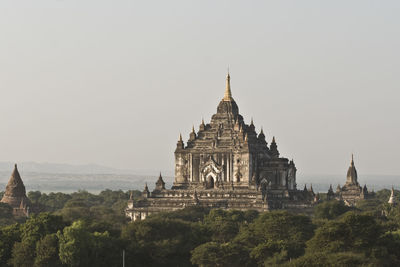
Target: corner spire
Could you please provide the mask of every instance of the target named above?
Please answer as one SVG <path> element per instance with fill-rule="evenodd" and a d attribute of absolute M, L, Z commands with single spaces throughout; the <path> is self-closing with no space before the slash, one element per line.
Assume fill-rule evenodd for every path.
<path fill-rule="evenodd" d="M 232 100 L 232 96 L 230 84 L 230 77 L 229 70 L 226 78 L 226 87 L 224 95 L 223 101 L 230 101 Z"/>

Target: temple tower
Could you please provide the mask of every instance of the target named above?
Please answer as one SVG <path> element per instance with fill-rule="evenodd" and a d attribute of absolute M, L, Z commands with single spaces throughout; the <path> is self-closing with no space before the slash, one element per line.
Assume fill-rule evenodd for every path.
<path fill-rule="evenodd" d="M 358 176 L 356 168 L 354 162 L 354 157 L 352 154 L 350 165 L 347 172 L 346 182 L 342 187 L 338 186 L 336 194 L 336 199 L 343 200 L 346 205 L 350 206 L 354 206 L 359 199 L 364 199 L 368 198 L 369 193 L 366 185 L 363 187 L 360 186 L 358 180 Z"/>
<path fill-rule="evenodd" d="M 266 211 L 276 209 L 298 210 L 311 212 L 313 205 L 319 201 L 319 195 L 315 194 L 311 185 L 310 190 L 297 190 L 296 175 L 297 170 L 294 161 L 280 156 L 275 136 L 269 146 L 263 128 L 258 134 L 252 118 L 248 124 L 246 124 L 232 95 L 230 74 L 227 73 L 224 93 L 218 104 L 216 112 L 208 123 L 202 119 L 199 128 L 192 126 L 186 144 L 180 134 L 174 151 L 175 159 L 175 178 L 172 188 L 167 189 L 160 173 L 155 189 L 150 193 L 146 185 L 142 194 L 143 198 L 135 202 L 130 198 L 125 213 L 132 221 L 145 219 L 150 214 L 181 209 L 191 206 L 198 206 L 213 208 Z"/>
<path fill-rule="evenodd" d="M 2 199 L 1 202 L 9 204 L 13 209 L 14 215 L 19 216 L 29 216 L 29 210 L 30 202 L 26 195 L 26 190 L 20 175 L 16 163 L 13 171 L 6 187 L 6 190 Z"/>

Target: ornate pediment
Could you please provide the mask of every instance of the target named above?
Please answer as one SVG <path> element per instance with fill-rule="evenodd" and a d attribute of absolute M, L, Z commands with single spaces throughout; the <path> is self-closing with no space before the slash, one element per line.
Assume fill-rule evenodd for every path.
<path fill-rule="evenodd" d="M 206 175 L 211 172 L 217 175 L 221 173 L 223 169 L 223 167 L 216 162 L 211 156 L 208 161 L 204 163 L 202 167 L 201 168 L 201 172 L 204 176 L 208 176 Z"/>

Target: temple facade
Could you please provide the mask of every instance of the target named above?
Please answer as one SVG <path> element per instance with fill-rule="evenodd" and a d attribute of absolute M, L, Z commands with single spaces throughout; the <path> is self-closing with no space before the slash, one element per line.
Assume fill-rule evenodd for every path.
<path fill-rule="evenodd" d="M 355 206 L 357 200 L 366 199 L 369 197 L 370 193 L 369 194 L 366 184 L 362 188 L 358 181 L 358 176 L 356 168 L 354 162 L 354 158 L 352 154 L 350 166 L 348 169 L 347 174 L 346 183 L 342 187 L 338 184 L 336 191 L 334 193 L 331 185 L 329 189 L 327 195 L 328 200 L 332 199 L 343 200 L 346 205 L 351 206 Z"/>
<path fill-rule="evenodd" d="M 20 175 L 16 163 L 13 171 L 6 187 L 6 190 L 1 201 L 3 203 L 7 203 L 13 208 L 13 212 L 14 216 L 18 216 L 25 217 L 29 216 L 30 202 L 26 195 L 26 190 Z"/>
<path fill-rule="evenodd" d="M 126 213 L 132 220 L 143 219 L 148 215 L 156 212 L 180 209 L 188 206 L 199 205 L 207 207 L 245 210 L 252 209 L 263 211 L 274 209 L 293 209 L 298 210 L 310 208 L 317 197 L 312 190 L 297 190 L 296 177 L 296 167 L 294 161 L 280 156 L 276 141 L 274 136 L 269 146 L 262 128 L 257 134 L 253 120 L 246 124 L 231 93 L 230 78 L 228 73 L 224 96 L 217 108 L 217 112 L 211 117 L 211 121 L 207 124 L 202 121 L 197 132 L 193 127 L 186 145 L 180 134 L 175 151 L 175 179 L 171 189 L 167 189 L 160 173 L 154 192 L 149 192 L 147 184 L 143 193 L 143 199 L 136 202 L 129 200 Z"/>

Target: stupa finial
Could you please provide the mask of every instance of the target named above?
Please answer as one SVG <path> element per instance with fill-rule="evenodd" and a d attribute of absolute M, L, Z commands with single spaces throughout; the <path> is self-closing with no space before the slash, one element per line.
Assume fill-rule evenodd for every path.
<path fill-rule="evenodd" d="M 230 84 L 230 78 L 229 69 L 228 72 L 226 79 L 226 87 L 223 100 L 226 101 L 230 101 L 232 100 L 232 96 Z"/>

